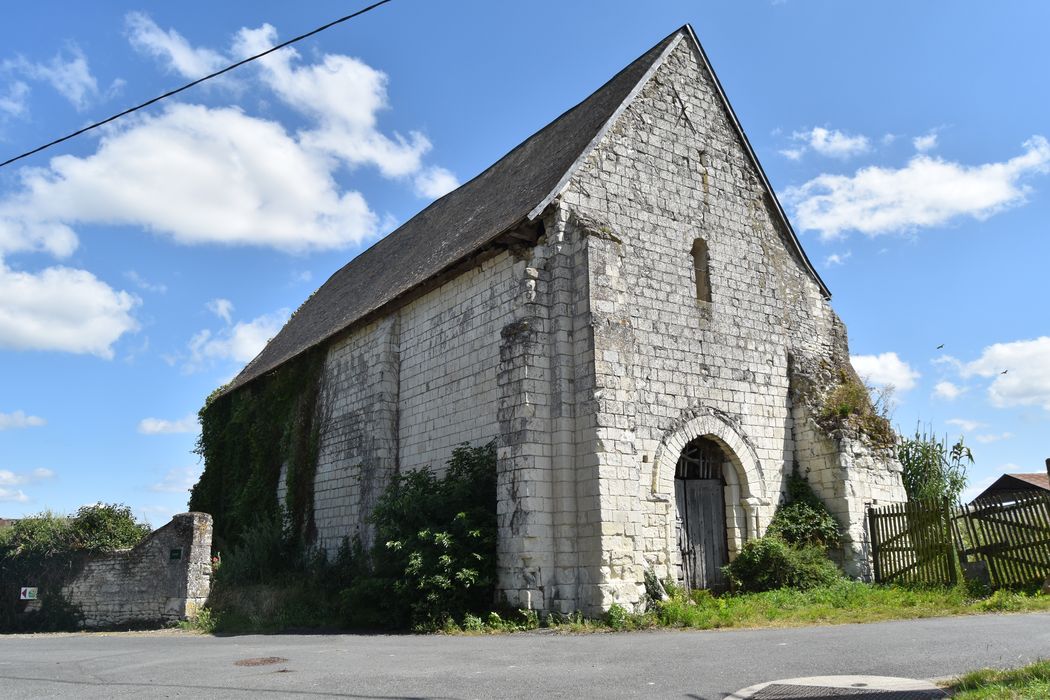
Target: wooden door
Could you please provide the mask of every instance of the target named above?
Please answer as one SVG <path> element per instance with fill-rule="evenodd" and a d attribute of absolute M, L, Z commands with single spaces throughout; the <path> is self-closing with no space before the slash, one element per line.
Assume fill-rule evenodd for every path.
<path fill-rule="evenodd" d="M 682 558 L 684 582 L 688 589 L 723 589 L 727 584 L 720 568 L 728 562 L 725 516 L 724 492 L 719 470 L 709 469 L 683 469 L 675 481 L 680 550 Z"/>

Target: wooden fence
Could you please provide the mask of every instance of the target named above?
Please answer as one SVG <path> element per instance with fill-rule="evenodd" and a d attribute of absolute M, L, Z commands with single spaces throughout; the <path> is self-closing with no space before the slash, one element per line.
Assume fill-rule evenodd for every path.
<path fill-rule="evenodd" d="M 877 582 L 953 584 L 958 581 L 960 565 L 971 572 L 985 567 L 990 585 L 997 587 L 1041 583 L 1050 573 L 1050 493 L 1029 492 L 998 495 L 973 504 L 953 507 L 947 502 L 912 502 L 868 508 L 875 578 Z"/>
<path fill-rule="evenodd" d="M 961 506 L 952 518 L 955 545 L 963 563 L 984 562 L 991 585 L 995 587 L 1042 582 L 1050 573 L 1050 492 L 1028 492 L 1030 493 L 997 494 L 974 504 Z"/>
<path fill-rule="evenodd" d="M 951 509 L 947 502 L 907 502 L 869 509 L 869 522 L 873 554 L 874 574 L 877 582 L 918 583 L 956 583 L 958 570 L 950 532 Z"/>

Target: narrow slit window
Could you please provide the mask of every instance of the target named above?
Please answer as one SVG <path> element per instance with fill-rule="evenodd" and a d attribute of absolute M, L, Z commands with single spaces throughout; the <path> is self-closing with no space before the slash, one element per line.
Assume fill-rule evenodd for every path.
<path fill-rule="evenodd" d="M 708 247 L 706 243 L 703 239 L 698 238 L 694 240 L 691 252 L 695 274 L 695 285 L 696 297 L 698 301 L 711 302 L 711 288 L 709 268 L 709 260 Z"/>

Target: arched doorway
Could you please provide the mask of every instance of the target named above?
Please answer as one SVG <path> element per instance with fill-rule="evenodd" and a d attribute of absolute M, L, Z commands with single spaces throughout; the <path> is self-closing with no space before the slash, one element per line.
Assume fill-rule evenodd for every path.
<path fill-rule="evenodd" d="M 727 584 L 720 568 L 728 562 L 728 546 L 726 529 L 725 482 L 723 468 L 728 458 L 717 443 L 704 437 L 698 437 L 689 442 L 683 449 L 676 465 L 675 486 L 677 510 L 678 539 L 681 556 L 684 584 L 689 589 L 723 589 Z"/>

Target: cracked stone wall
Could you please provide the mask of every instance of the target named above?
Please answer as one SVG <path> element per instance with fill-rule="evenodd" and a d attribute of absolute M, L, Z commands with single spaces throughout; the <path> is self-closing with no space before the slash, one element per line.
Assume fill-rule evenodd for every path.
<path fill-rule="evenodd" d="M 891 468 L 879 456 L 863 455 L 858 441 L 834 442 L 809 430 L 796 434 L 792 408 L 788 357 L 795 351 L 824 356 L 835 341 L 836 316 L 793 251 L 758 176 L 726 114 L 713 83 L 690 44 L 681 42 L 629 105 L 562 194 L 561 205 L 608 235 L 587 238 L 595 378 L 596 427 L 592 445 L 598 461 L 594 474 L 600 505 L 590 517 L 600 528 L 600 562 L 593 585 L 581 594 L 584 609 L 604 609 L 614 602 L 630 606 L 642 601 L 644 571 L 673 575 L 679 558 L 673 532 L 673 455 L 665 448 L 677 435 L 671 427 L 703 412 L 718 411 L 730 418 L 719 425 L 721 443 L 747 445 L 750 456 L 736 455 L 728 478 L 747 488 L 747 513 L 753 536 L 764 531 L 780 498 L 785 477 L 799 453 L 836 461 L 837 512 L 858 538 L 857 518 L 869 483 L 882 481 Z M 691 252 L 698 237 L 708 246 L 711 302 L 698 301 Z M 899 478 L 889 475 L 879 495 L 901 501 Z M 742 528 L 728 512 L 730 527 Z M 727 483 L 727 503 L 735 496 Z M 828 501 L 834 490 L 821 493 Z"/>
<path fill-rule="evenodd" d="M 134 622 L 153 623 L 189 619 L 205 602 L 210 591 L 212 519 L 210 515 L 202 513 L 184 513 L 176 516 L 166 525 L 154 531 L 135 548 L 91 557 L 74 579 L 62 588 L 62 596 L 81 610 L 85 628 L 112 627 Z M 172 550 L 178 550 L 179 558 L 173 558 Z"/>

